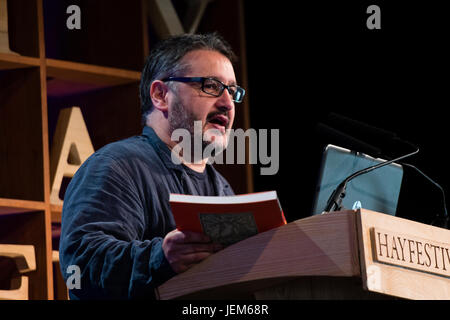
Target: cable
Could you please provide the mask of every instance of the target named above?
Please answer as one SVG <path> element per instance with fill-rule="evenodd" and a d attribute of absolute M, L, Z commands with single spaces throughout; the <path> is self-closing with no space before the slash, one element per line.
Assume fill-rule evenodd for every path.
<path fill-rule="evenodd" d="M 441 190 L 442 194 L 443 202 L 444 216 L 442 217 L 438 214 L 436 218 L 436 219 L 430 224 L 435 225 L 440 218 L 442 218 L 444 228 L 448 228 L 448 222 L 449 218 L 446 203 L 445 192 L 443 188 L 423 172 L 419 169 L 413 165 L 406 163 L 400 163 L 400 164 L 414 169 L 418 172 L 429 181 Z"/>

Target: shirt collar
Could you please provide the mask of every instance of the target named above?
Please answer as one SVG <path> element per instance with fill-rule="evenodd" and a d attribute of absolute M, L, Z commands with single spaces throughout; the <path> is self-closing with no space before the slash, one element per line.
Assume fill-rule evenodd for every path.
<path fill-rule="evenodd" d="M 154 130 L 154 129 L 148 126 L 144 126 L 143 130 L 142 135 L 146 137 L 151 145 L 154 146 L 161 158 L 166 167 L 183 171 L 182 164 L 175 164 L 172 160 L 171 155 L 171 151 L 168 147 L 159 137 Z"/>

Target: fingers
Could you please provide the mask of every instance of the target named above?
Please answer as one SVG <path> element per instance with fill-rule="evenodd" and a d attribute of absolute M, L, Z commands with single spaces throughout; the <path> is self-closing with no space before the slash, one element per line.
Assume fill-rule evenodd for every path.
<path fill-rule="evenodd" d="M 211 240 L 208 236 L 201 233 L 194 232 L 188 231 L 181 231 L 177 229 L 175 229 L 169 233 L 173 238 L 174 241 L 184 243 L 207 243 L 211 242 Z"/>
<path fill-rule="evenodd" d="M 185 271 L 195 264 L 205 259 L 222 248 L 221 244 L 212 243 L 210 238 L 204 234 L 187 231 L 182 231 L 175 229 L 167 234 L 163 241 L 163 250 L 165 255 L 173 270 L 178 273 Z"/>
<path fill-rule="evenodd" d="M 217 251 L 218 251 L 220 245 L 213 243 L 186 243 L 188 244 L 181 245 L 176 248 L 183 252 L 183 254 L 187 254 L 201 252 L 209 252 L 213 253 Z"/>
<path fill-rule="evenodd" d="M 213 254 L 212 252 L 198 252 L 194 253 L 182 255 L 180 260 L 176 261 L 175 262 L 174 264 L 178 271 L 174 270 L 178 273 L 184 272 L 185 271 L 196 264 L 204 260 Z"/>

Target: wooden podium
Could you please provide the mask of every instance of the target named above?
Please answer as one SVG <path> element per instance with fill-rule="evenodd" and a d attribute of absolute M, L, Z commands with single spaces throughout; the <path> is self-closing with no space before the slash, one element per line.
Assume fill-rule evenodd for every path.
<path fill-rule="evenodd" d="M 228 247 L 185 272 L 174 277 L 156 289 L 158 299 L 204 299 L 208 300 L 221 299 L 390 299 L 394 298 L 419 299 L 450 299 L 450 231 L 408 220 L 380 213 L 362 209 L 357 211 L 343 211 L 319 215 L 297 220 L 286 225 L 257 235 Z"/>

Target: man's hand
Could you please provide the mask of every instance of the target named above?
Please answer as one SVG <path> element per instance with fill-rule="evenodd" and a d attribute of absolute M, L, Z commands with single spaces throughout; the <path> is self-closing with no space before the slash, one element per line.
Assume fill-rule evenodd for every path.
<path fill-rule="evenodd" d="M 172 268 L 177 274 L 185 271 L 195 264 L 205 259 L 218 250 L 222 249 L 221 244 L 212 243 L 210 238 L 204 234 L 187 231 L 182 231 L 175 229 L 167 234 L 163 240 L 162 248 L 167 259 Z"/>

